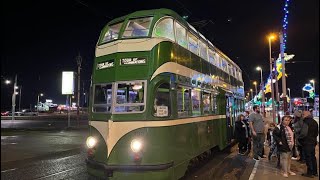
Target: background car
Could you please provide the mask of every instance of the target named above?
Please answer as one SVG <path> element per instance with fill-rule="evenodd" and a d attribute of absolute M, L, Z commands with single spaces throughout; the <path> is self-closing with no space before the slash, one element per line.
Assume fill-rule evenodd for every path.
<path fill-rule="evenodd" d="M 9 111 L 3 111 L 5 112 L 1 112 L 1 116 L 9 116 Z"/>
<path fill-rule="evenodd" d="M 37 116 L 38 114 L 38 112 L 33 111 L 29 109 L 23 109 L 20 115 L 23 116 Z"/>

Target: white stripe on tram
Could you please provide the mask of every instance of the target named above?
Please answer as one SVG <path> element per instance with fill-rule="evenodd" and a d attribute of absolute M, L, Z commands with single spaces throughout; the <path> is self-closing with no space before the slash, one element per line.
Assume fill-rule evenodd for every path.
<path fill-rule="evenodd" d="M 120 122 L 114 122 L 110 120 L 107 122 L 96 121 L 92 121 L 91 120 L 90 125 L 96 128 L 103 137 L 107 145 L 108 149 L 108 158 L 110 154 L 115 145 L 119 139 L 128 133 L 134 130 L 145 127 L 163 127 L 187 124 L 198 122 L 202 122 L 210 120 L 221 119 L 226 117 L 226 115 L 217 115 L 215 116 L 209 116 L 199 117 L 180 119 L 173 120 L 159 121 L 142 121 Z"/>

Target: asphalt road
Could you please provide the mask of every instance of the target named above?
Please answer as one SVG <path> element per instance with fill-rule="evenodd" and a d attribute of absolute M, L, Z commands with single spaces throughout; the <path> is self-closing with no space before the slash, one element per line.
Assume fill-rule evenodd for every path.
<path fill-rule="evenodd" d="M 37 129 L 41 128 L 58 129 L 62 129 L 68 127 L 69 120 L 70 118 L 70 126 L 75 127 L 81 126 L 86 127 L 88 124 L 88 119 L 87 115 L 81 115 L 79 116 L 79 120 L 77 120 L 77 116 L 73 113 L 69 118 L 67 114 L 48 114 L 50 115 L 32 116 L 19 116 L 15 117 L 15 120 L 11 120 L 10 116 L 3 117 L 2 115 L 1 120 L 1 129 L 8 129 L 12 128 L 17 129 Z"/>
<path fill-rule="evenodd" d="M 86 179 L 92 179 L 87 175 L 85 162 L 86 154 L 85 139 L 87 135 L 87 130 L 66 130 L 62 131 L 10 131 L 1 133 L 1 179 L 19 180 L 28 179 L 75 179 L 79 180 Z M 204 162 L 197 166 L 182 178 L 183 180 L 198 179 L 215 179 L 221 177 L 244 177 L 244 179 L 248 179 L 251 170 L 253 166 L 253 160 L 238 156 L 235 152 L 231 153 L 225 152 L 218 152 L 208 161 Z"/>

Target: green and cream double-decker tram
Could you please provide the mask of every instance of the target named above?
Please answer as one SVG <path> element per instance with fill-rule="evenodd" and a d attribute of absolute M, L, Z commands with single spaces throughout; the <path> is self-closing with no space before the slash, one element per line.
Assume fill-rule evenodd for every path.
<path fill-rule="evenodd" d="M 87 165 L 89 174 L 100 177 L 107 177 L 111 179 L 178 179 L 184 175 L 188 166 L 194 158 L 209 152 L 214 148 L 224 149 L 229 145 L 233 136 L 234 123 L 236 115 L 244 111 L 244 87 L 240 68 L 193 27 L 176 13 L 168 9 L 157 9 L 153 10 L 138 11 L 111 21 L 103 28 L 96 47 L 92 79 L 89 123 L 90 133 L 87 139 L 88 152 Z"/>

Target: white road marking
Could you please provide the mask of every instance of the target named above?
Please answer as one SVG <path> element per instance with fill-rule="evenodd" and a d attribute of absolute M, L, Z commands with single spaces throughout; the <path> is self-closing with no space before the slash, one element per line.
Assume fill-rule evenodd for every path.
<path fill-rule="evenodd" d="M 253 180 L 256 173 L 259 162 L 260 161 L 256 161 L 253 169 L 251 174 L 250 175 L 249 180 Z"/>

